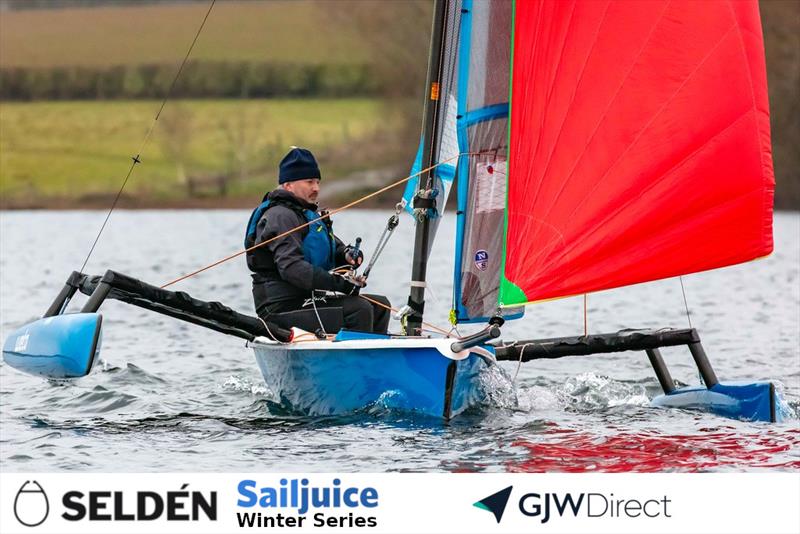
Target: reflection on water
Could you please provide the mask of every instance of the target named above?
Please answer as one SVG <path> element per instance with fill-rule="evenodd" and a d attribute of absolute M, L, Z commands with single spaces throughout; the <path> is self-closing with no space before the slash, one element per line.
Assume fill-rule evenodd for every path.
<path fill-rule="evenodd" d="M 526 450 L 527 459 L 508 462 L 507 469 L 514 472 L 548 472 L 553 471 L 576 472 L 634 472 L 736 470 L 756 467 L 765 468 L 800 469 L 800 458 L 790 453 L 800 445 L 800 432 L 796 428 L 774 435 L 761 432 L 740 433 L 734 429 L 699 429 L 696 434 L 684 435 L 636 434 L 624 433 L 602 436 L 579 431 L 554 428 L 537 437 L 537 442 L 521 439 L 511 444 Z"/>
<path fill-rule="evenodd" d="M 692 319 L 721 380 L 775 379 L 787 402 L 788 421 L 777 425 L 743 422 L 679 410 L 650 408 L 648 402 L 660 389 L 644 354 L 627 353 L 518 364 L 508 361 L 484 377 L 489 403 L 446 424 L 436 419 L 388 411 L 377 404 L 343 416 L 310 418 L 293 414 L 275 402 L 262 380 L 252 354 L 242 341 L 109 300 L 103 307 L 105 330 L 101 365 L 89 377 L 73 382 L 50 382 L 20 374 L 0 363 L 0 469 L 12 471 L 94 470 L 99 471 L 233 470 L 293 471 L 690 471 L 800 468 L 800 430 L 797 415 L 800 398 L 800 213 L 776 215 L 776 251 L 769 259 L 684 278 Z M 110 267 L 158 285 L 238 250 L 246 211 L 118 211 L 114 215 L 86 270 L 97 274 Z M 79 267 L 105 214 L 100 212 L 1 212 L 0 221 L 0 337 L 42 314 L 72 270 Z M 589 295 L 589 332 L 611 332 L 626 327 L 684 327 L 687 322 L 678 280 L 668 280 Z M 583 300 L 579 297 L 529 307 L 524 319 L 503 326 L 504 340 L 571 335 L 583 332 Z M 218 300 L 243 311 L 251 310 L 250 281 L 243 259 L 239 258 L 176 286 L 204 300 Z M 371 276 L 369 291 L 386 294 L 395 304 L 406 301 L 413 229 L 405 217 Z M 445 327 L 451 298 L 453 228 L 443 224 L 434 247 L 426 320 Z M 363 211 L 340 214 L 335 223 L 338 234 L 351 241 L 362 236 L 367 253 L 377 240 L 388 213 Z M 685 347 L 662 350 L 674 378 L 686 384 L 697 383 L 696 369 Z"/>

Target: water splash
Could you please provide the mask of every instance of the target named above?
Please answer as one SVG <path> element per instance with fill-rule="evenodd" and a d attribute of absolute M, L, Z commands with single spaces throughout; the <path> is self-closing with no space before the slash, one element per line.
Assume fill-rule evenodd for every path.
<path fill-rule="evenodd" d="M 777 402 L 776 410 L 780 416 L 785 421 L 797 420 L 800 419 L 800 401 L 792 401 L 788 400 L 786 385 L 780 381 L 774 381 L 775 391 Z"/>
<path fill-rule="evenodd" d="M 517 391 L 518 408 L 526 412 L 553 410 L 575 411 L 585 413 L 607 410 L 611 408 L 628 406 L 635 407 L 648 406 L 650 402 L 645 384 L 614 380 L 608 377 L 589 372 L 567 378 L 564 382 L 557 382 L 538 377 L 532 384 L 522 384 Z"/>
<path fill-rule="evenodd" d="M 490 365 L 481 372 L 478 378 L 478 388 L 480 396 L 484 399 L 483 404 L 487 407 L 505 409 L 515 409 L 519 404 L 516 387 L 506 371 L 498 365 Z"/>
<path fill-rule="evenodd" d="M 566 401 L 569 408 L 583 412 L 599 410 L 617 406 L 647 406 L 650 402 L 646 394 L 645 388 L 640 384 L 628 383 L 612 379 L 608 377 L 587 372 L 568 379 L 559 389 L 559 393 Z"/>
<path fill-rule="evenodd" d="M 218 390 L 242 393 L 246 393 L 255 397 L 259 397 L 268 396 L 271 392 L 262 381 L 255 383 L 249 378 L 237 375 L 230 375 L 222 383 L 218 385 Z"/>

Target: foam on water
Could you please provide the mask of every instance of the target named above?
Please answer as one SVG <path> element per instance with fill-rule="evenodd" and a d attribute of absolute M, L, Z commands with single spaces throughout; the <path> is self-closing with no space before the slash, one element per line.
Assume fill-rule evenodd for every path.
<path fill-rule="evenodd" d="M 270 392 L 264 383 L 254 383 L 250 378 L 234 375 L 228 377 L 218 386 L 220 390 L 225 391 L 247 393 L 254 397 L 267 396 Z"/>

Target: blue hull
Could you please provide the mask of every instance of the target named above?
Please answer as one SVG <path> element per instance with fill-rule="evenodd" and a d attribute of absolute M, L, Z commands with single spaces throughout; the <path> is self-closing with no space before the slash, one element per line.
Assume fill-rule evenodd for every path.
<path fill-rule="evenodd" d="M 688 386 L 677 389 L 669 393 L 657 396 L 650 402 L 653 406 L 702 410 L 730 418 L 769 422 L 781 422 L 782 414 L 778 406 L 778 398 L 773 385 L 769 382 L 754 382 L 752 383 L 719 383 L 709 388 L 702 386 Z"/>
<path fill-rule="evenodd" d="M 330 415 L 350 412 L 372 405 L 450 419 L 483 399 L 479 381 L 480 371 L 493 363 L 493 354 L 486 349 L 455 355 L 444 349 L 453 340 L 387 339 L 361 339 L 338 343 L 323 341 L 289 344 L 253 343 L 257 362 L 268 387 L 295 411 L 311 415 Z"/>
<path fill-rule="evenodd" d="M 55 379 L 76 378 L 84 376 L 90 372 L 98 356 L 101 344 L 102 316 L 96 313 L 77 313 L 49 317 L 40 319 L 20 328 L 9 335 L 3 347 L 3 358 L 5 363 L 18 370 L 34 375 Z"/>

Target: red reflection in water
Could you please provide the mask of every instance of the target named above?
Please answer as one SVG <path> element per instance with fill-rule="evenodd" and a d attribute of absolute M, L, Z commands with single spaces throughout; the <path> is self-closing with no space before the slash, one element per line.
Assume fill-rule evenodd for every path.
<path fill-rule="evenodd" d="M 670 471 L 702 471 L 721 467 L 799 469 L 800 429 L 782 429 L 778 432 L 767 431 L 763 433 L 745 434 L 730 432 L 713 432 L 691 435 L 664 436 L 660 435 L 624 434 L 605 436 L 593 435 L 560 428 L 542 434 L 543 441 L 516 440 L 511 445 L 528 449 L 530 459 L 520 462 L 508 462 L 507 467 L 510 472 L 647 472 Z"/>

